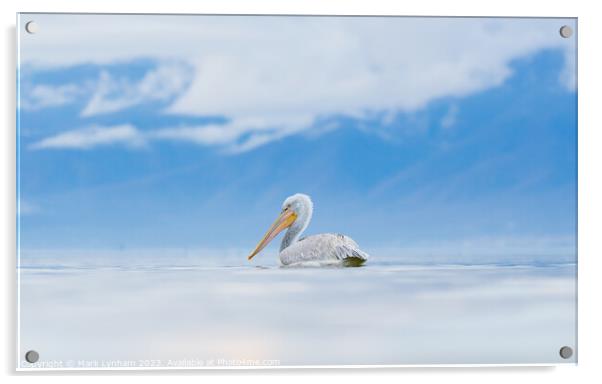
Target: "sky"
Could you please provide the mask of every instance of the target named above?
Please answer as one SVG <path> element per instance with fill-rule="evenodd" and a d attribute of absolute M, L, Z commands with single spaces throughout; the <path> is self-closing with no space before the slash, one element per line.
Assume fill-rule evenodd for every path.
<path fill-rule="evenodd" d="M 211 248 L 216 249 L 252 249 L 279 212 L 283 199 L 300 191 L 313 197 L 315 212 L 307 233 L 336 232 L 348 234 L 369 252 L 385 256 L 402 253 L 451 260 L 471 254 L 495 261 L 512 255 L 537 260 L 575 260 L 577 136 L 576 37 L 562 39 L 557 31 L 564 24 L 577 28 L 574 19 L 531 19 L 215 16 L 21 15 L 19 30 L 30 19 L 40 25 L 37 34 L 19 33 L 18 112 L 20 248 L 24 250 Z"/>

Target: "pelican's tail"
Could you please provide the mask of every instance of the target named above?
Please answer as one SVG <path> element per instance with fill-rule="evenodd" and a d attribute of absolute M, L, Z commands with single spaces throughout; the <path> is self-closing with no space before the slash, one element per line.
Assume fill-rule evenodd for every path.
<path fill-rule="evenodd" d="M 354 240 L 347 236 L 340 234 L 333 234 L 338 243 L 334 249 L 334 253 L 336 258 L 342 261 L 345 266 L 359 266 L 368 260 L 369 256 L 366 252 L 362 251 Z"/>
<path fill-rule="evenodd" d="M 369 255 L 365 252 L 359 249 L 354 249 L 352 253 L 349 257 L 344 260 L 345 265 L 348 266 L 360 266 L 364 263 L 369 259 Z"/>
<path fill-rule="evenodd" d="M 345 256 L 342 259 L 344 267 L 345 266 L 355 267 L 363 265 L 369 258 L 369 255 L 365 252 L 358 248 L 354 247 L 352 248 L 347 248 Z"/>

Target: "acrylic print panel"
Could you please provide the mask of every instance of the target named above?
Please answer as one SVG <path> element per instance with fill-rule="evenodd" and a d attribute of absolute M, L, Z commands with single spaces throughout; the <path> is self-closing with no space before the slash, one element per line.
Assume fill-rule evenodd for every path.
<path fill-rule="evenodd" d="M 72 368 L 387 365 L 465 364 L 551 364 L 576 362 L 576 160 L 577 156 L 576 19 L 519 18 L 337 17 L 170 15 L 19 14 L 18 21 L 18 367 L 23 369 Z"/>

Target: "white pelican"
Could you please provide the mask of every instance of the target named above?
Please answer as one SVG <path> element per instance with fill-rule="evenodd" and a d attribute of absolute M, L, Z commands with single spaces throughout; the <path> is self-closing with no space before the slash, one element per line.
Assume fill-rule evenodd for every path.
<path fill-rule="evenodd" d="M 368 254 L 359 249 L 358 245 L 350 238 L 344 235 L 329 233 L 321 234 L 300 238 L 299 237 L 307 227 L 311 219 L 313 211 L 313 204 L 308 195 L 298 193 L 287 198 L 283 203 L 281 213 L 248 258 L 249 261 L 257 254 L 284 229 L 288 229 L 281 243 L 279 257 L 282 264 L 287 265 L 310 262 L 314 262 L 330 264 L 341 264 L 347 266 L 359 266 L 368 259 Z"/>

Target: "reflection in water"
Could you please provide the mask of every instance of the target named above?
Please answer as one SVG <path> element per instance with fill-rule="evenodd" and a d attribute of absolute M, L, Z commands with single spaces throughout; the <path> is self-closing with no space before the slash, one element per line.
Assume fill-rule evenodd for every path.
<path fill-rule="evenodd" d="M 174 366 L 225 364 L 244 364 L 248 360 L 278 361 L 282 365 L 510 363 L 560 363 L 559 348 L 564 345 L 575 346 L 575 266 L 571 264 L 539 266 L 415 266 L 370 264 L 357 268 L 202 267 L 176 263 L 169 265 L 62 266 L 57 264 L 24 265 L 21 269 L 20 356 L 32 348 L 39 352 L 41 361 L 59 361 L 73 364 L 106 361 L 150 361 L 153 365 Z M 32 366 L 24 361 L 22 367 Z"/>

